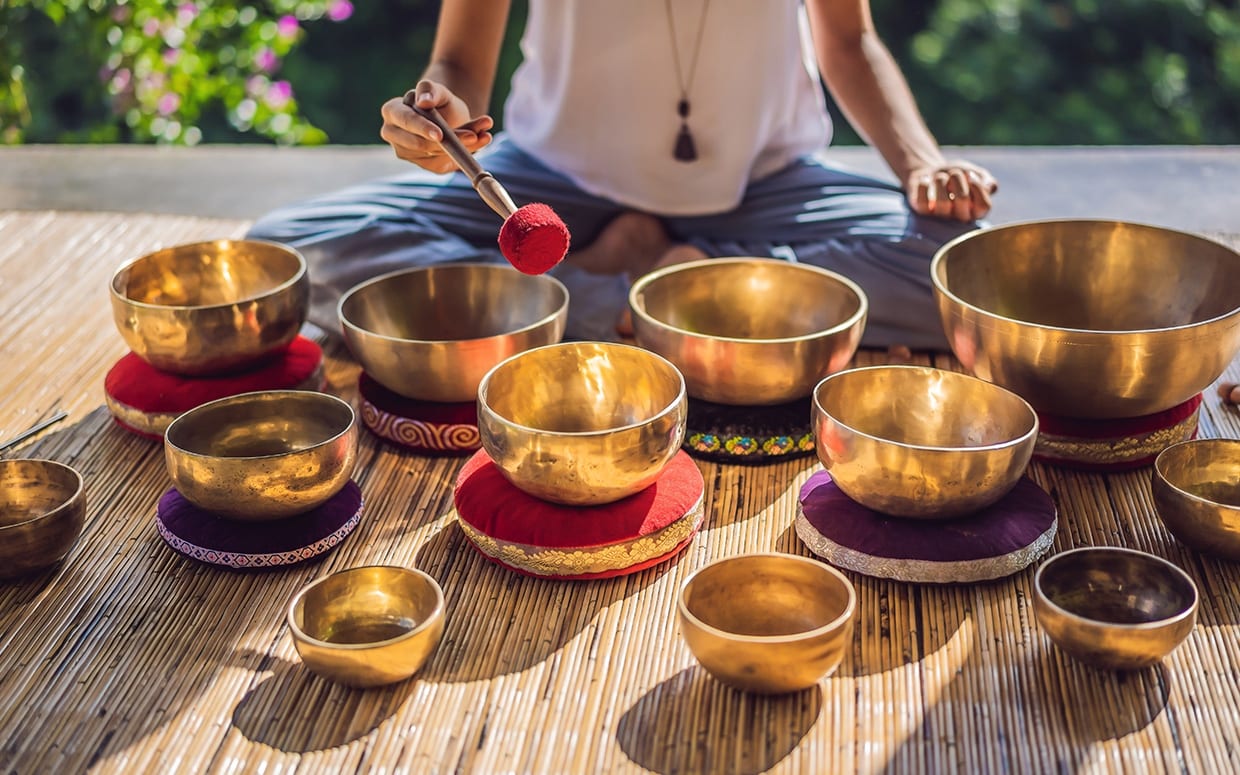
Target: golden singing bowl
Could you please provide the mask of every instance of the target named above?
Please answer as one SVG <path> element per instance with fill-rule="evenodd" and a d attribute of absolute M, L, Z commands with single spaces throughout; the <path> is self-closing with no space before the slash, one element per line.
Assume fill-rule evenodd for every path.
<path fill-rule="evenodd" d="M 245 521 L 269 521 L 304 513 L 328 501 L 347 484 L 355 466 L 358 434 L 353 408 L 337 397 L 310 391 L 262 391 L 227 397 L 198 406 L 174 419 L 165 433 L 165 466 L 179 493 L 195 505 L 218 516 Z"/>
<path fill-rule="evenodd" d="M 567 322 L 568 292 L 561 282 L 547 275 L 526 275 L 505 264 L 447 264 L 395 272 L 367 281 L 346 292 L 337 309 L 348 347 L 370 377 L 397 393 L 413 399 L 443 402 L 475 401 L 479 383 L 487 371 L 506 358 L 529 349 L 559 342 Z"/>
<path fill-rule="evenodd" d="M 929 367 L 892 365 L 851 369 L 826 377 L 814 391 L 812 415 L 817 455 L 841 491 L 860 504 L 884 514 L 921 519 L 951 518 L 978 511 L 1002 498 L 1019 482 L 1033 454 L 1039 425 L 1034 409 L 1018 395 L 979 378 Z"/>
<path fill-rule="evenodd" d="M 615 501 L 650 487 L 681 446 L 685 432 L 687 402 L 683 377 L 668 360 L 640 348 L 619 344 L 584 342 L 552 345 L 523 352 L 499 364 L 484 377 L 478 389 L 478 422 L 482 446 L 510 483 L 539 499 L 570 505 L 596 505 Z"/>
<path fill-rule="evenodd" d="M 718 560 L 696 571 L 684 582 L 678 600 L 678 621 L 687 645 L 702 667 L 719 681 L 744 691 L 768 694 L 805 690 L 835 670 L 851 646 L 856 597 L 853 585 L 842 573 L 816 560 L 789 554 L 746 554 Z"/>
<path fill-rule="evenodd" d="M 154 367 L 164 371 L 188 375 L 215 375 L 239 370 L 256 363 L 293 341 L 307 317 L 310 287 L 305 260 L 298 251 L 280 244 L 255 240 L 222 240 L 176 246 L 147 254 L 119 268 L 110 284 L 114 321 L 129 348 Z"/>
<path fill-rule="evenodd" d="M 1198 607 L 1198 591 L 1192 579 L 1173 563 L 1143 552 L 1115 547 L 1088 547 L 1059 553 L 1040 565 L 1034 580 L 1034 608 L 1036 620 L 1057 646 L 1083 662 L 1105 669 L 1135 670 L 1157 663 L 1187 637 L 1195 625 Z"/>
<path fill-rule="evenodd" d="M 0 460 L 0 579 L 14 578 L 52 566 L 66 557 L 78 541 L 84 526 L 86 503 L 83 480 L 76 470 L 54 461 L 38 459 Z"/>
<path fill-rule="evenodd" d="M 297 651 L 306 667 L 325 679 L 355 687 L 373 687 L 405 680 L 421 668 L 441 640 L 445 623 L 445 600 L 438 582 L 420 570 L 391 566 L 366 566 L 344 570 L 316 580 L 299 591 L 289 605 L 287 619 Z"/>
<path fill-rule="evenodd" d="M 1016 224 L 971 232 L 944 245 L 932 260 L 931 275 L 945 332 L 956 357 L 977 376 L 1007 387 L 1027 399 L 1038 411 L 1058 416 L 1094 419 L 1139 417 L 1169 409 L 1193 397 L 1217 379 L 1240 350 L 1240 254 L 1224 245 L 1190 234 L 1150 226 L 1110 221 L 1068 220 Z"/>
<path fill-rule="evenodd" d="M 1164 524 L 1175 537 L 1192 549 L 1231 560 L 1240 560 L 1240 440 L 1200 439 L 1178 443 L 1163 450 L 1156 459 L 1152 476 L 1152 489 L 1157 512 Z"/>
<path fill-rule="evenodd" d="M 669 266 L 638 279 L 631 288 L 629 299 L 636 343 L 667 358 L 682 371 L 690 397 L 730 405 L 770 405 L 808 396 L 821 377 L 846 367 L 858 347 L 866 321 L 868 301 L 860 287 L 843 276 L 809 265 L 763 258 L 723 258 Z"/>

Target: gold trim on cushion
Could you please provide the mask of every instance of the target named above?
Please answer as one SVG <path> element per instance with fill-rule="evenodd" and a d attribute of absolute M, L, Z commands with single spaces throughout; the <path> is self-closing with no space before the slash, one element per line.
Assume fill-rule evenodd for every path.
<path fill-rule="evenodd" d="M 1192 438 L 1198 429 L 1199 409 L 1178 423 L 1169 427 L 1135 435 L 1106 439 L 1082 439 L 1078 437 L 1039 434 L 1035 447 L 1035 455 L 1052 462 L 1057 460 L 1104 465 L 1129 462 L 1153 457 L 1171 445 Z"/>

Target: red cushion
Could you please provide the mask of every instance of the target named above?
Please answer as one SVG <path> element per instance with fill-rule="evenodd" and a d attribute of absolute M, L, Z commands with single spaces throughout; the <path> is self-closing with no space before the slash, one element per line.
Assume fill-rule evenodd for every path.
<path fill-rule="evenodd" d="M 397 394 L 363 373 L 359 380 L 360 407 L 363 424 L 377 436 L 421 454 L 448 456 L 468 454 L 480 449 L 481 442 L 477 427 L 476 402 L 445 403 L 415 400 Z"/>
<path fill-rule="evenodd" d="M 872 576 L 919 583 L 952 583 L 980 581 L 1004 577 L 1026 567 L 1051 548 L 1057 528 L 1056 508 L 1050 496 L 1028 477 L 1023 479 L 1003 499 L 975 514 L 950 520 L 922 520 L 887 516 L 866 508 L 843 493 L 825 470 L 817 472 L 801 487 L 796 528 L 799 537 L 813 552 L 834 565 Z"/>
<path fill-rule="evenodd" d="M 190 559 L 234 570 L 261 570 L 297 564 L 316 558 L 333 549 L 356 528 L 362 515 L 363 499 L 359 487 L 350 481 L 340 492 L 314 510 L 285 519 L 261 522 L 242 522 L 221 518 L 190 503 L 174 488 L 166 492 L 157 505 L 156 526 L 161 537 L 171 548 Z"/>
<path fill-rule="evenodd" d="M 507 480 L 483 450 L 468 460 L 458 477 L 453 496 L 462 528 L 473 544 L 488 559 L 527 575 L 572 579 L 604 578 L 635 572 L 675 555 L 687 545 L 702 523 L 704 483 L 696 463 L 683 451 L 677 454 L 650 488 L 613 503 L 589 507 L 575 507 L 542 501 L 518 489 Z"/>
<path fill-rule="evenodd" d="M 1172 444 L 1194 438 L 1198 429 L 1198 413 L 1203 397 L 1199 394 L 1184 403 L 1162 412 L 1135 418 L 1096 420 L 1065 418 L 1039 414 L 1040 429 L 1034 457 L 1047 464 L 1087 471 L 1123 471 L 1150 465 L 1161 451 Z"/>
<path fill-rule="evenodd" d="M 218 377 L 189 377 L 157 370 L 133 353 L 123 356 L 106 374 L 104 388 L 108 406 L 120 426 L 144 436 L 161 439 L 165 429 L 180 414 L 207 402 L 238 394 L 263 390 L 302 389 L 318 390 L 323 387 L 321 347 L 310 339 L 299 336 L 283 352 L 250 371 Z"/>

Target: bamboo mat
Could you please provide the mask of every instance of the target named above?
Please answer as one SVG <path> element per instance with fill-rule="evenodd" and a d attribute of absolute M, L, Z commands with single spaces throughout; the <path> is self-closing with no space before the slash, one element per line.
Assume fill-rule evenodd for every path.
<path fill-rule="evenodd" d="M 583 584 L 523 578 L 482 562 L 452 520 L 450 487 L 461 462 L 405 455 L 365 434 L 356 475 L 368 503 L 360 528 L 320 564 L 242 576 L 182 560 L 163 545 L 151 523 L 155 502 L 168 485 L 159 446 L 117 430 L 102 407 L 102 376 L 125 348 L 111 323 L 106 287 L 115 265 L 162 245 L 242 234 L 245 223 L 169 216 L 0 212 L 0 325 L 4 355 L 0 378 L 0 439 L 9 437 L 59 407 L 71 412 L 67 421 L 17 453 L 71 464 L 86 477 L 89 508 L 84 538 L 61 568 L 0 588 L 0 768 L 7 772 L 594 772 L 719 773 L 1158 771 L 1223 772 L 1240 770 L 1240 568 L 1198 556 L 1173 541 L 1154 515 L 1146 469 L 1113 475 L 1080 474 L 1034 464 L 1030 474 L 1055 497 L 1061 520 L 1055 550 L 1093 544 L 1129 546 L 1158 554 L 1184 567 L 1202 588 L 1200 623 L 1188 640 L 1159 666 L 1124 676 L 1091 670 L 1057 652 L 1033 621 L 1030 569 L 1001 582 L 961 587 L 917 586 L 852 576 L 860 594 L 855 643 L 839 671 L 812 690 L 785 697 L 752 697 L 723 688 L 698 669 L 675 629 L 674 599 L 682 579 L 708 561 L 744 551 L 807 552 L 793 530 L 797 489 L 817 467 L 811 459 L 754 468 L 703 463 L 708 524 L 679 559 L 622 579 Z M 421 567 L 441 582 L 447 598 L 448 624 L 443 642 L 418 677 L 395 687 L 360 692 L 326 683 L 301 668 L 282 615 L 297 588 L 330 571 L 377 562 Z M 1210 392 L 1201 415 L 1201 435 L 1240 437 L 1240 416 Z M 348 394 L 357 369 L 336 353 L 329 370 L 334 390 Z M 857 363 L 883 362 L 884 355 L 866 352 Z M 1240 382 L 1240 360 L 1224 378 Z"/>

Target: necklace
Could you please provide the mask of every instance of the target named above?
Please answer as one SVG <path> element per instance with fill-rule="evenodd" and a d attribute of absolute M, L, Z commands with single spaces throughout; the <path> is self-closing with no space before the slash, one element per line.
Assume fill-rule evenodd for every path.
<path fill-rule="evenodd" d="M 696 145 L 687 124 L 691 107 L 688 94 L 694 80 L 706 17 L 709 9 L 710 0 L 704 0 L 694 44 L 688 67 L 687 78 L 682 68 L 671 0 L 665 0 L 665 7 L 680 96 L 677 106 L 677 112 L 681 120 L 681 126 L 676 138 L 673 155 L 678 161 L 691 162 L 697 159 Z"/>

